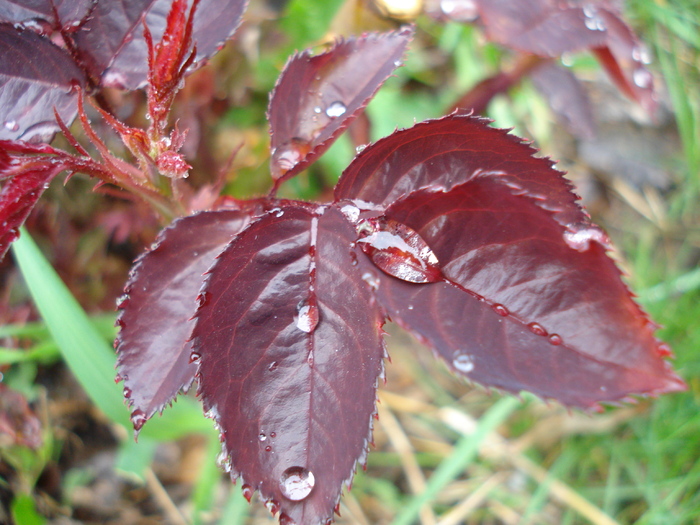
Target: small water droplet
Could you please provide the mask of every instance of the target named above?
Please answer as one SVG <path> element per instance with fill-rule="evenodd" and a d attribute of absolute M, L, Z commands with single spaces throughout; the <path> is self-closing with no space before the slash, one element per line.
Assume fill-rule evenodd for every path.
<path fill-rule="evenodd" d="M 191 352 L 189 359 L 189 363 L 199 363 L 201 359 L 201 354 L 197 352 Z"/>
<path fill-rule="evenodd" d="M 208 304 L 209 301 L 212 295 L 208 292 L 202 292 L 200 293 L 199 293 L 196 299 L 196 303 L 198 308 L 200 308 Z"/>
<path fill-rule="evenodd" d="M 550 335 L 548 339 L 550 344 L 557 346 L 561 345 L 563 342 L 562 338 L 558 334 L 554 333 Z"/>
<path fill-rule="evenodd" d="M 272 371 L 271 372 L 277 369 L 278 365 L 278 363 L 277 361 L 273 361 L 268 367 L 268 371 Z"/>
<path fill-rule="evenodd" d="M 509 315 L 509 313 L 508 309 L 504 306 L 500 304 L 494 304 L 492 307 L 495 312 L 499 315 L 505 317 Z"/>
<path fill-rule="evenodd" d="M 271 432 L 270 435 L 271 438 L 275 438 L 276 436 L 276 432 Z"/>
<path fill-rule="evenodd" d="M 651 74 L 647 69 L 643 68 L 637 68 L 633 73 L 633 80 L 635 85 L 643 89 L 649 88 L 652 84 L 653 78 Z"/>
<path fill-rule="evenodd" d="M 270 500 L 268 500 L 265 504 L 266 508 L 274 515 L 275 515 L 279 512 L 280 508 L 280 503 L 273 499 Z"/>
<path fill-rule="evenodd" d="M 315 106 L 313 110 L 315 112 L 313 113 L 320 114 L 322 112 L 322 108 L 319 106 Z"/>
<path fill-rule="evenodd" d="M 354 224 L 358 222 L 360 214 L 359 208 L 353 205 L 346 205 L 341 207 L 341 211 L 348 220 Z"/>
<path fill-rule="evenodd" d="M 262 442 L 266 441 L 267 437 L 265 433 L 261 432 L 260 433 L 258 437 L 261 442 Z"/>
<path fill-rule="evenodd" d="M 272 449 L 273 448 L 269 445 L 265 447 L 265 451 L 270 452 Z"/>
<path fill-rule="evenodd" d="M 661 357 L 669 357 L 673 356 L 673 353 L 669 345 L 665 343 L 662 343 L 657 346 L 657 354 Z"/>
<path fill-rule="evenodd" d="M 356 150 L 356 154 L 358 154 L 365 150 L 367 146 L 367 144 L 362 144 L 357 146 L 356 145 L 355 152 Z"/>
<path fill-rule="evenodd" d="M 307 363 L 309 367 L 313 368 L 314 364 L 314 355 L 313 351 L 310 351 L 307 357 Z"/>
<path fill-rule="evenodd" d="M 128 399 L 130 398 L 132 394 L 132 390 L 128 387 L 125 386 L 123 389 L 123 396 Z"/>
<path fill-rule="evenodd" d="M 128 306 L 129 302 L 129 295 L 127 294 L 123 294 L 117 301 L 117 309 L 124 309 Z"/>
<path fill-rule="evenodd" d="M 380 281 L 378 276 L 371 272 L 365 272 L 362 276 L 362 278 L 369 286 L 372 290 L 376 291 L 379 287 Z"/>
<path fill-rule="evenodd" d="M 545 336 L 549 333 L 539 324 L 534 322 L 533 323 L 529 323 L 528 326 L 529 330 L 536 335 L 541 336 Z"/>
<path fill-rule="evenodd" d="M 4 127 L 9 131 L 14 132 L 19 130 L 19 124 L 14 120 L 9 120 L 4 122 Z"/>
<path fill-rule="evenodd" d="M 609 239 L 603 231 L 597 228 L 591 227 L 581 229 L 575 228 L 573 231 L 569 230 L 565 231 L 563 235 L 565 241 L 569 247 L 580 252 L 584 252 L 589 249 L 591 241 L 596 241 L 604 247 L 609 247 Z"/>
<path fill-rule="evenodd" d="M 330 118 L 336 118 L 341 116 L 345 113 L 347 109 L 345 105 L 340 101 L 335 101 L 328 106 L 325 111 L 326 115 Z"/>
<path fill-rule="evenodd" d="M 279 484 L 281 491 L 285 498 L 294 501 L 300 501 L 308 497 L 315 485 L 315 478 L 312 472 L 302 467 L 294 466 L 285 470 L 281 476 Z"/>
<path fill-rule="evenodd" d="M 472 356 L 458 352 L 456 352 L 452 362 L 454 367 L 459 371 L 464 373 L 468 373 L 474 370 L 474 362 Z"/>
<path fill-rule="evenodd" d="M 130 419 L 136 432 L 140 431 L 140 430 L 146 422 L 148 418 L 147 418 L 145 413 L 139 409 L 135 409 L 131 414 Z"/>
<path fill-rule="evenodd" d="M 114 380 L 115 382 L 115 384 L 117 384 L 122 381 L 123 381 L 123 377 L 118 373 L 117 373 Z"/>
<path fill-rule="evenodd" d="M 607 388 L 605 386 L 601 386 L 600 389 L 600 391 L 605 392 L 607 391 Z"/>
<path fill-rule="evenodd" d="M 313 304 L 309 304 L 305 301 L 302 301 L 297 308 L 297 313 L 295 317 L 295 323 L 298 329 L 306 333 L 310 333 L 315 330 L 319 322 L 319 310 L 317 306 Z"/>
<path fill-rule="evenodd" d="M 251 486 L 247 484 L 243 484 L 241 488 L 242 490 L 242 494 L 249 504 L 250 503 L 254 492 Z"/>
<path fill-rule="evenodd" d="M 312 148 L 309 142 L 300 138 L 294 138 L 288 142 L 277 147 L 272 151 L 271 160 L 271 165 L 273 178 L 278 179 L 284 175 L 288 171 L 295 167 Z"/>

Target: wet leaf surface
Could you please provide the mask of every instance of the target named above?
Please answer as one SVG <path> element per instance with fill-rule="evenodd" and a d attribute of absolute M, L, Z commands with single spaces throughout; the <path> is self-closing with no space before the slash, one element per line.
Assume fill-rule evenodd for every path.
<path fill-rule="evenodd" d="M 376 294 L 389 316 L 436 350 L 453 370 L 463 373 L 472 380 L 512 392 L 525 390 L 575 406 L 592 407 L 603 401 L 619 401 L 630 394 L 659 393 L 682 389 L 683 384 L 664 360 L 665 350 L 653 334 L 656 327 L 635 303 L 620 277 L 620 273 L 599 242 L 599 229 L 577 234 L 576 243 L 537 200 L 513 190 L 498 176 L 480 176 L 447 192 L 422 190 L 390 206 L 386 216 L 411 227 L 423 237 L 439 259 L 447 282 L 416 286 L 380 275 Z M 363 260 L 363 271 L 373 271 Z"/>
<path fill-rule="evenodd" d="M 85 56 L 91 73 L 96 78 L 101 78 L 102 86 L 126 89 L 135 89 L 145 84 L 148 70 L 147 49 L 140 17 L 144 16 L 155 43 L 160 39 L 165 28 L 167 15 L 171 5 L 171 0 L 132 0 L 126 3 L 98 2 L 90 18 L 75 36 L 78 47 Z M 202 0 L 199 4 L 194 21 L 193 38 L 197 47 L 197 62 L 212 56 L 237 29 L 246 5 L 245 0 L 227 0 L 223 2 L 214 0 Z"/>
<path fill-rule="evenodd" d="M 438 119 L 425 121 L 407 129 L 398 131 L 363 150 L 344 172 L 335 189 L 335 199 L 354 199 L 385 207 L 401 197 L 423 187 L 446 190 L 489 172 L 501 172 L 503 180 L 519 191 L 539 200 L 542 206 L 554 212 L 555 219 L 561 224 L 574 228 L 588 224 L 588 218 L 576 201 L 576 196 L 571 192 L 572 185 L 553 169 L 553 161 L 532 156 L 536 151 L 521 139 L 502 130 L 489 127 L 486 119 L 454 114 Z"/>
<path fill-rule="evenodd" d="M 339 42 L 327 52 L 314 56 L 308 51 L 293 56 L 286 65 L 271 96 L 268 114 L 271 132 L 271 171 L 273 179 L 281 181 L 289 178 L 303 170 L 318 158 L 359 114 L 380 86 L 402 62 L 404 52 L 413 35 L 413 28 L 405 28 L 398 31 L 379 34 L 371 34 Z"/>
<path fill-rule="evenodd" d="M 125 399 L 133 410 L 132 420 L 137 431 L 157 411 L 161 410 L 176 397 L 179 392 L 189 388 L 194 378 L 196 363 L 190 362 L 191 346 L 189 339 L 194 323 L 190 321 L 197 307 L 197 298 L 205 272 L 213 263 L 216 256 L 249 222 L 249 216 L 241 211 L 224 211 L 204 212 L 177 220 L 161 233 L 152 249 L 142 256 L 134 266 L 119 307 L 121 312 L 117 322 L 120 330 L 116 344 L 118 377 L 123 378 Z"/>
<path fill-rule="evenodd" d="M 0 24 L 0 140 L 13 140 L 18 139 L 35 142 L 49 142 L 59 129 L 54 117 L 54 107 L 65 122 L 71 122 L 77 114 L 77 91 L 74 86 L 84 84 L 84 75 L 67 52 L 32 31 L 26 30 L 19 30 L 8 24 Z"/>
<path fill-rule="evenodd" d="M 86 16 L 94 3 L 90 0 L 13 0 L 0 3 L 0 21 L 15 24 L 22 24 L 28 29 L 41 33 L 63 29 L 69 32 L 75 29 Z"/>
<path fill-rule="evenodd" d="M 219 258 L 203 288 L 208 300 L 199 307 L 194 334 L 194 351 L 200 355 L 199 393 L 207 410 L 220 426 L 232 476 L 242 477 L 244 495 L 249 498 L 257 490 L 273 512 L 281 511 L 281 522 L 290 519 L 299 524 L 323 523 L 331 517 L 343 484 L 351 479 L 356 460 L 364 461 L 369 438 L 371 417 L 375 410 L 376 381 L 383 369 L 382 319 L 354 261 L 363 254 L 350 244 L 358 237 L 353 226 L 337 208 L 316 209 L 299 206 L 275 209 L 244 230 Z"/>

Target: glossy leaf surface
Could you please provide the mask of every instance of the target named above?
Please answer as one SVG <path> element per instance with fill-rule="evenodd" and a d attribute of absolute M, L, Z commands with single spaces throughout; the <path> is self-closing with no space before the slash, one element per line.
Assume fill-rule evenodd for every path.
<path fill-rule="evenodd" d="M 246 498 L 257 490 L 273 512 L 281 511 L 280 519 L 303 524 L 325 523 L 332 515 L 344 482 L 351 480 L 356 460 L 364 460 L 369 438 L 371 417 L 375 410 L 376 381 L 383 369 L 382 317 L 353 260 L 362 252 L 350 246 L 357 236 L 354 228 L 335 207 L 318 209 L 296 206 L 271 211 L 240 234 L 219 257 L 203 288 L 206 298 L 197 312 L 193 349 L 200 361 L 199 392 L 206 408 L 220 427 L 232 477 L 241 476 Z"/>
<path fill-rule="evenodd" d="M 90 0 L 14 0 L 0 2 L 0 21 L 5 22 L 24 25 L 26 28 L 42 34 L 61 29 L 68 31 L 74 30 L 86 16 L 94 2 Z"/>
<path fill-rule="evenodd" d="M 71 122 L 77 113 L 77 92 L 73 86 L 84 84 L 84 75 L 67 52 L 44 38 L 29 30 L 19 30 L 8 24 L 0 24 L 0 139 L 9 140 L 18 139 L 37 142 L 50 140 L 59 129 L 54 117 L 54 107 L 65 122 Z"/>
<path fill-rule="evenodd" d="M 124 383 L 124 394 L 132 410 L 132 421 L 137 431 L 157 411 L 161 410 L 176 397 L 179 392 L 189 388 L 194 378 L 196 364 L 190 362 L 191 345 L 189 339 L 194 323 L 189 321 L 197 307 L 196 299 L 206 270 L 213 264 L 215 257 L 248 223 L 250 217 L 241 211 L 224 211 L 204 212 L 177 220 L 160 234 L 153 248 L 139 259 L 133 268 L 119 307 L 122 311 L 117 322 L 120 329 L 116 344 L 118 373 Z"/>
<path fill-rule="evenodd" d="M 635 303 L 620 277 L 620 273 L 599 242 L 599 230 L 592 230 L 588 238 L 580 231 L 576 240 L 533 198 L 509 187 L 500 176 L 484 175 L 448 191 L 420 190 L 388 208 L 387 217 L 410 226 L 428 243 L 440 261 L 446 282 L 414 287 L 379 275 L 378 299 L 392 319 L 413 332 L 435 350 L 453 370 L 483 384 L 514 392 L 525 390 L 575 406 L 592 407 L 603 401 L 617 401 L 631 394 L 658 393 L 683 389 L 683 385 L 664 360 L 666 348 L 652 335 L 656 327 Z M 364 272 L 373 270 L 364 262 Z"/>
<path fill-rule="evenodd" d="M 271 96 L 268 113 L 271 137 L 271 172 L 274 180 L 284 180 L 298 173 L 317 159 L 358 115 L 381 85 L 402 62 L 403 54 L 413 34 L 413 28 L 405 28 L 398 31 L 381 34 L 371 34 L 339 42 L 327 52 L 314 56 L 308 51 L 293 56 L 286 65 Z"/>
<path fill-rule="evenodd" d="M 143 35 L 142 15 L 156 43 L 162 37 L 172 0 L 130 0 L 126 2 L 98 2 L 89 19 L 75 36 L 79 49 L 85 54 L 91 74 L 101 79 L 102 86 L 134 89 L 145 84 L 148 66 L 146 42 Z M 246 4 L 245 0 L 201 0 L 195 15 L 193 36 L 197 49 L 197 62 L 213 55 L 233 33 L 239 25 Z"/>
<path fill-rule="evenodd" d="M 536 158 L 532 156 L 536 151 L 521 139 L 502 130 L 489 127 L 487 119 L 453 114 L 440 119 L 425 121 L 407 129 L 398 131 L 363 150 L 344 172 L 335 189 L 336 199 L 355 199 L 385 207 L 401 197 L 423 187 L 439 188 L 448 190 L 486 172 L 500 172 L 502 179 L 521 191 L 539 199 L 542 206 L 554 212 L 554 217 L 560 224 L 576 229 L 589 224 L 588 218 L 577 203 L 569 182 L 553 169 L 553 162 L 545 158 Z"/>

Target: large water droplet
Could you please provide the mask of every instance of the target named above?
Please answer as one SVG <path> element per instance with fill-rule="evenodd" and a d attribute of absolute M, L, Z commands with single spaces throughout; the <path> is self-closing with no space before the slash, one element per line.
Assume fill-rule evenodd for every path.
<path fill-rule="evenodd" d="M 288 468 L 284 471 L 280 479 L 279 486 L 284 497 L 293 501 L 300 501 L 308 497 L 315 485 L 315 478 L 312 472 L 302 467 L 296 466 Z"/>
<path fill-rule="evenodd" d="M 298 329 L 304 332 L 309 333 L 313 332 L 319 323 L 319 310 L 317 306 L 313 304 L 309 304 L 305 301 L 298 306 L 295 318 L 295 323 Z"/>
<path fill-rule="evenodd" d="M 330 118 L 336 118 L 341 116 L 345 113 L 347 109 L 345 105 L 340 101 L 335 101 L 328 106 L 325 111 L 326 115 Z"/>
<path fill-rule="evenodd" d="M 437 258 L 432 250 L 417 232 L 404 224 L 388 219 L 379 218 L 361 222 L 358 226 L 358 232 L 361 237 L 358 241 L 362 249 L 381 270 L 390 275 L 409 282 L 420 283 L 427 283 L 440 281 L 442 277 Z"/>
<path fill-rule="evenodd" d="M 550 344 L 557 346 L 561 345 L 563 342 L 562 337 L 557 334 L 554 333 L 549 336 L 548 340 Z"/>
<path fill-rule="evenodd" d="M 19 130 L 19 124 L 14 120 L 9 120 L 4 122 L 4 127 L 9 131 L 14 132 Z"/>
<path fill-rule="evenodd" d="M 474 370 L 474 364 L 473 357 L 469 355 L 456 352 L 452 362 L 454 367 L 459 371 L 463 373 L 468 373 Z"/>
<path fill-rule="evenodd" d="M 652 84 L 653 78 L 651 74 L 647 69 L 643 68 L 639 68 L 633 71 L 633 80 L 635 85 L 643 89 L 649 88 Z"/>
<path fill-rule="evenodd" d="M 189 362 L 191 364 L 195 364 L 200 362 L 201 358 L 201 354 L 193 351 L 190 355 Z"/>
<path fill-rule="evenodd" d="M 260 432 L 259 436 L 258 437 L 261 442 L 264 442 L 267 438 L 266 434 L 264 432 Z"/>
<path fill-rule="evenodd" d="M 272 153 L 271 158 L 271 170 L 273 178 L 278 179 L 298 164 L 306 155 L 310 151 L 311 147 L 309 142 L 299 138 L 293 138 L 292 140 L 275 148 Z"/>

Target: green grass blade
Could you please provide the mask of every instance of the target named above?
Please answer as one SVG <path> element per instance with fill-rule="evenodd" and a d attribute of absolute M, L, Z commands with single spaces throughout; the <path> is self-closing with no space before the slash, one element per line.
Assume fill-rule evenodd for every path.
<path fill-rule="evenodd" d="M 452 454 L 443 461 L 435 471 L 428 482 L 425 491 L 412 499 L 393 521 L 391 525 L 409 525 L 418 519 L 420 510 L 425 504 L 434 501 L 443 488 L 458 476 L 475 458 L 484 439 L 514 411 L 520 403 L 518 399 L 511 397 L 504 397 L 497 402 L 482 416 L 474 433 L 461 438 L 456 445 Z"/>
<path fill-rule="evenodd" d="M 22 235 L 13 245 L 13 253 L 35 304 L 48 328 L 64 359 L 92 401 L 112 421 L 130 429 L 129 410 L 125 407 L 121 390 L 114 382 L 116 356 L 111 347 L 94 327 L 89 318 L 38 248 L 27 232 L 23 230 Z M 202 416 L 201 408 L 192 400 L 184 398 L 167 410 L 164 418 L 155 418 L 142 429 L 142 435 L 159 439 L 174 439 L 192 432 L 213 432 L 212 424 Z"/>

